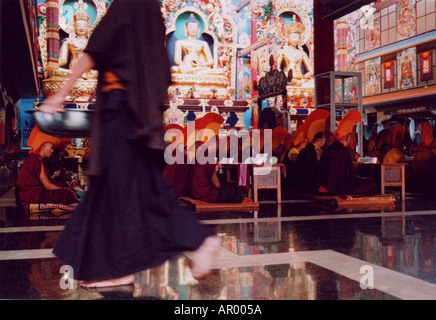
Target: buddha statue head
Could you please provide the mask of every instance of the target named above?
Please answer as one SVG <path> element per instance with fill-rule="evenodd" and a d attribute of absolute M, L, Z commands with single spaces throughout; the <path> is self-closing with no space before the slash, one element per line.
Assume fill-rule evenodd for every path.
<path fill-rule="evenodd" d="M 301 40 L 301 36 L 305 30 L 305 26 L 302 22 L 298 22 L 295 15 L 293 15 L 293 16 L 290 23 L 289 24 L 285 26 L 285 33 L 288 40 L 288 43 L 295 46 L 300 45 L 302 45 Z"/>
<path fill-rule="evenodd" d="M 79 36 L 88 36 L 91 24 L 90 22 L 90 18 L 84 9 L 86 5 L 82 0 L 75 4 L 78 6 L 78 10 L 76 12 L 73 17 L 74 29 L 76 35 Z"/>
<path fill-rule="evenodd" d="M 198 37 L 200 34 L 200 24 L 199 20 L 195 17 L 195 15 L 191 13 L 185 24 L 185 36 L 190 37 Z"/>

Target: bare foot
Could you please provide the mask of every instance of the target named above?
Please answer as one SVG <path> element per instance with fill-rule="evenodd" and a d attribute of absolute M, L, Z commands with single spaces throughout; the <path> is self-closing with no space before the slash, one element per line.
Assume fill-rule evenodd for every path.
<path fill-rule="evenodd" d="M 214 255 L 220 246 L 222 241 L 219 237 L 215 236 L 211 236 L 206 238 L 200 247 L 196 251 L 192 252 L 192 256 L 193 264 L 191 268 L 191 273 L 195 279 L 201 278 L 208 274 L 211 270 L 211 263 Z"/>
<path fill-rule="evenodd" d="M 85 288 L 98 288 L 109 287 L 127 285 L 131 284 L 134 282 L 135 278 L 134 274 L 133 274 L 122 277 L 118 278 L 117 278 L 98 281 L 83 281 L 81 282 L 81 286 Z"/>

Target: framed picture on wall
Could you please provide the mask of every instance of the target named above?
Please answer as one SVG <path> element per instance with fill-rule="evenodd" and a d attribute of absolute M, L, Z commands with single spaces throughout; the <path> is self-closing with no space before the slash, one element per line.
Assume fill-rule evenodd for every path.
<path fill-rule="evenodd" d="M 380 93 L 381 89 L 381 61 L 380 57 L 378 58 L 372 59 L 365 62 L 365 89 L 366 95 L 370 95 Z"/>
<path fill-rule="evenodd" d="M 417 80 L 416 73 L 416 49 L 414 46 L 413 48 L 409 48 L 401 51 L 397 53 L 397 69 L 398 89 L 405 89 L 410 88 L 416 86 L 416 78 Z"/>

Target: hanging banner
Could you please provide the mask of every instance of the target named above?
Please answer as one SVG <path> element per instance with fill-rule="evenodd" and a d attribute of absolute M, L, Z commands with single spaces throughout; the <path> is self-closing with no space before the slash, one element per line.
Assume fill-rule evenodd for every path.
<path fill-rule="evenodd" d="M 384 89 L 394 88 L 393 71 L 393 62 L 386 62 L 388 63 L 384 63 Z"/>
<path fill-rule="evenodd" d="M 421 62 L 421 81 L 428 81 L 433 79 L 432 70 L 432 51 L 428 51 L 420 54 Z"/>

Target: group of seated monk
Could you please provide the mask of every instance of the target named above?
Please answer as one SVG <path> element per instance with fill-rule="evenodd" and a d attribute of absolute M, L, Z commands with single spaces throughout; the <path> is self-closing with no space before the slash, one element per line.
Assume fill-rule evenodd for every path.
<path fill-rule="evenodd" d="M 384 133 L 380 136 L 390 137 L 389 146 L 381 146 L 382 138 L 377 142 L 380 146 L 376 153 L 364 146 L 364 155 L 359 155 L 356 150 L 356 138 L 355 125 L 363 119 L 359 111 L 353 110 L 347 113 L 339 124 L 334 133 L 325 129 L 325 121 L 328 115 L 321 110 L 314 110 L 312 120 L 306 119 L 305 127 L 299 129 L 292 135 L 285 129 L 278 130 L 272 129 L 272 147 L 267 149 L 286 167 L 285 176 L 282 180 L 282 187 L 308 194 L 329 195 L 374 195 L 380 193 L 380 167 L 368 166 L 359 164 L 358 160 L 360 156 L 369 157 L 377 156 L 379 163 L 405 163 L 404 128 L 398 123 L 391 135 Z M 221 165 L 209 164 L 178 164 L 168 165 L 165 171 L 166 177 L 175 188 L 179 197 L 189 197 L 209 202 L 239 202 L 242 198 L 236 188 L 227 185 L 218 179 L 218 172 Z M 428 186 L 436 186 L 436 141 L 433 137 L 433 130 L 428 123 L 424 123 L 422 133 L 422 141 L 413 156 L 414 160 L 409 164 L 408 184 L 413 187 L 414 183 L 427 189 L 436 190 Z M 261 148 L 260 153 L 266 152 L 265 146 L 269 143 L 261 139 Z M 238 146 L 238 157 L 244 154 L 240 140 Z M 378 171 L 365 176 L 363 168 Z M 248 145 L 250 149 L 254 146 Z"/>
<path fill-rule="evenodd" d="M 235 185 L 223 182 L 218 173 L 222 165 L 209 163 L 201 164 L 197 163 L 193 164 L 181 164 L 175 163 L 173 164 L 168 164 L 164 170 L 164 175 L 175 190 L 177 197 L 187 197 L 211 203 L 240 203 L 243 201 L 244 197 Z"/>
<path fill-rule="evenodd" d="M 54 147 L 59 143 L 60 139 L 41 133 L 36 126 L 29 138 L 31 149 L 29 154 L 22 164 L 20 168 L 16 183 L 18 199 L 21 205 L 25 205 L 35 203 L 54 203 L 68 205 L 78 202 L 78 197 L 74 190 L 67 186 L 64 181 L 55 181 L 51 176 L 44 160 L 51 157 L 54 151 Z"/>
<path fill-rule="evenodd" d="M 367 173 L 357 162 L 360 155 L 355 150 L 355 135 L 353 131 L 340 133 L 338 129 L 331 139 L 325 139 L 321 136 L 330 133 L 326 131 L 317 133 L 312 141 L 303 140 L 300 145 L 305 145 L 301 149 L 293 152 L 289 150 L 283 160 L 287 166 L 290 177 L 286 180 L 292 189 L 302 193 L 310 193 L 344 195 L 372 195 L 380 193 L 380 170 L 367 175 L 361 173 Z M 397 122 L 393 129 L 387 127 L 368 141 L 364 141 L 365 145 L 363 157 L 376 157 L 378 163 L 388 164 L 409 163 L 406 167 L 406 186 L 409 191 L 423 193 L 430 193 L 436 191 L 436 139 L 434 139 L 433 129 L 428 122 L 424 122 L 422 126 L 421 140 L 414 149 L 411 141 L 407 142 L 409 136 L 403 126 Z M 411 158 L 410 162 L 406 161 L 406 157 Z"/>
<path fill-rule="evenodd" d="M 290 162 L 286 160 L 286 164 L 292 174 L 287 181 L 289 187 L 296 191 L 301 193 L 322 195 L 326 194 L 343 195 L 372 195 L 380 192 L 379 186 L 376 182 L 359 178 L 356 171 L 355 160 L 352 156 L 354 152 L 352 151 L 353 141 L 354 140 L 353 133 L 349 133 L 345 135 L 332 137 L 330 141 L 326 140 L 330 132 L 318 132 L 311 143 L 307 143 L 305 147 L 299 152 L 294 162 Z"/>
<path fill-rule="evenodd" d="M 360 121 L 362 115 L 357 111 L 351 111 L 345 116 L 333 134 L 327 130 L 318 131 L 309 140 L 306 136 L 295 144 L 294 148 L 288 150 L 282 160 L 286 167 L 287 177 L 284 181 L 286 187 L 301 193 L 322 195 L 326 194 L 341 195 L 371 195 L 380 193 L 380 188 L 378 183 L 372 180 L 362 179 L 357 175 L 355 162 L 358 156 L 355 150 L 356 143 L 355 134 L 353 128 L 356 123 Z M 306 131 L 310 131 L 311 124 L 307 124 L 308 127 Z"/>
<path fill-rule="evenodd" d="M 409 190 L 422 193 L 427 193 L 434 192 L 436 185 L 436 139 L 434 139 L 433 128 L 426 120 L 422 125 L 421 139 L 419 143 L 416 141 L 412 141 L 410 135 L 400 123 L 396 123 L 393 129 L 388 123 L 385 129 L 381 130 L 378 134 L 371 137 L 368 141 L 368 156 L 372 156 L 377 157 L 378 161 L 385 164 L 408 163 L 406 167 L 406 186 Z M 406 161 L 407 156 L 412 161 Z"/>

